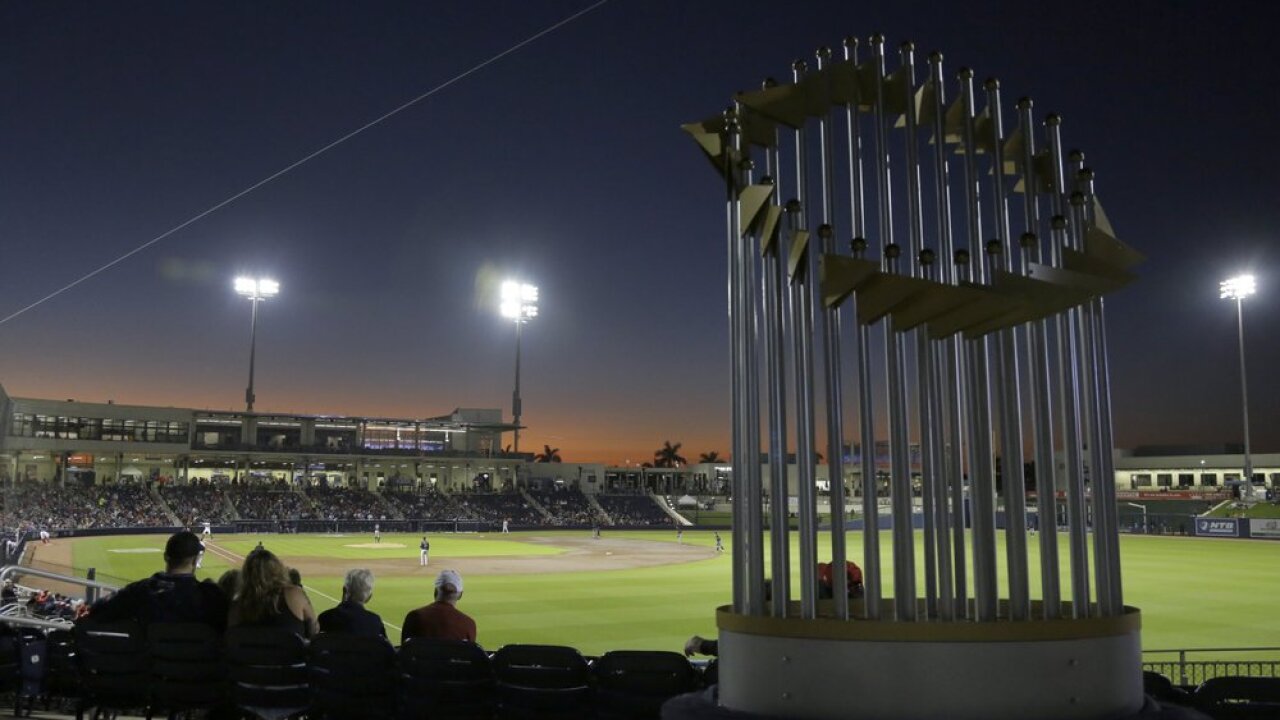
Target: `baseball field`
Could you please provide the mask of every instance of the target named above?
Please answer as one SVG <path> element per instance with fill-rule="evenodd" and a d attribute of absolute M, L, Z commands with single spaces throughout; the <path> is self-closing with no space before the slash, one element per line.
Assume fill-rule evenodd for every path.
<path fill-rule="evenodd" d="M 429 567 L 419 566 L 418 535 L 384 535 L 377 544 L 367 535 L 233 535 L 214 538 L 204 559 L 201 576 L 216 578 L 261 542 L 298 570 L 318 612 L 333 606 L 340 596 L 343 572 L 355 566 L 372 569 L 377 580 L 370 608 L 381 615 L 394 641 L 406 611 L 431 601 L 432 581 L 441 568 L 459 569 L 465 580 L 465 594 L 459 607 L 476 618 L 480 643 L 490 649 L 517 642 L 571 645 L 590 655 L 613 649 L 679 649 L 690 635 L 715 636 L 714 608 L 729 601 L 731 568 L 728 554 L 716 554 L 711 531 L 686 531 L 680 544 L 673 532 L 605 531 L 601 540 L 584 531 L 540 531 L 508 534 L 432 534 Z M 1263 629 L 1274 626 L 1275 600 L 1280 594 L 1280 542 L 1127 535 L 1121 538 L 1126 603 L 1143 609 L 1143 639 L 1145 648 L 1236 647 L 1275 645 Z M 35 563 L 96 570 L 105 579 L 132 580 L 162 569 L 163 534 L 60 539 L 47 546 L 35 545 Z M 849 533 L 850 558 L 861 558 L 861 536 Z M 881 541 L 887 567 L 891 539 L 886 532 Z M 1039 597 L 1038 578 L 1033 570 L 1033 597 Z M 825 532 L 819 546 L 830 547 Z M 1060 552 L 1067 558 L 1065 537 Z"/>

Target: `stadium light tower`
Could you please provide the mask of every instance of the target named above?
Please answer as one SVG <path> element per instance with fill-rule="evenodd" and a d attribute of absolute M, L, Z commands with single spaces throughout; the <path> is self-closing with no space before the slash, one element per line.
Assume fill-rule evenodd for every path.
<path fill-rule="evenodd" d="M 279 285 L 276 280 L 263 278 L 237 277 L 234 282 L 234 286 L 237 293 L 250 299 L 252 304 L 251 329 L 251 347 L 249 367 L 249 380 L 245 395 L 246 404 L 248 414 L 253 412 L 255 399 L 254 386 L 254 379 L 256 344 L 256 328 L 259 302 L 268 298 L 276 296 L 279 291 Z"/>
<path fill-rule="evenodd" d="M 515 322 L 516 328 L 516 347 L 515 380 L 513 395 L 513 422 L 515 426 L 513 441 L 513 451 L 519 452 L 519 431 L 521 412 L 520 384 L 521 336 L 522 325 L 538 315 L 538 287 L 529 284 L 506 280 L 501 287 L 501 295 L 500 312 L 502 316 Z"/>
<path fill-rule="evenodd" d="M 1244 482 L 1241 492 L 1241 499 L 1247 499 L 1253 495 L 1252 470 L 1247 393 L 1246 365 L 1244 347 L 1243 308 L 1243 300 L 1256 292 L 1255 278 L 1251 275 L 1241 275 L 1229 279 L 1220 283 L 1220 299 L 1235 300 L 1237 312 L 1242 401 L 1244 440 Z"/>

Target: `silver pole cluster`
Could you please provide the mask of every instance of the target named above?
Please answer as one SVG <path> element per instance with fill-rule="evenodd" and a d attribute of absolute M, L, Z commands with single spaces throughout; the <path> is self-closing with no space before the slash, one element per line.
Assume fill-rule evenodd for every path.
<path fill-rule="evenodd" d="M 1036 121 L 1028 98 L 1006 118 L 999 81 L 977 83 L 971 69 L 947 75 L 937 52 L 918 73 L 914 47 L 906 42 L 892 61 L 881 36 L 873 36 L 862 59 L 858 39 L 846 38 L 841 55 L 820 48 L 813 63 L 795 61 L 789 85 L 766 79 L 758 91 L 739 93 L 725 113 L 685 127 L 725 180 L 733 433 L 733 612 L 743 615 L 908 621 L 1018 620 L 1117 616 L 1123 612 L 1113 469 L 1110 394 L 1102 295 L 1128 283 L 1140 256 L 1117 239 L 1095 195 L 1094 176 L 1080 152 L 1064 152 L 1058 115 Z M 843 566 L 850 551 L 846 509 L 852 505 L 861 521 L 862 597 L 850 599 Z M 825 461 L 831 486 L 829 547 L 822 547 L 818 509 L 818 466 Z M 832 601 L 821 601 L 817 563 L 832 560 Z M 1059 540 L 1065 541 L 1070 587 L 1060 588 Z M 881 529 L 888 527 L 892 568 L 882 562 Z M 798 529 L 788 528 L 790 497 L 797 499 Z M 1034 470 L 1034 486 L 1028 489 L 1023 465 Z"/>

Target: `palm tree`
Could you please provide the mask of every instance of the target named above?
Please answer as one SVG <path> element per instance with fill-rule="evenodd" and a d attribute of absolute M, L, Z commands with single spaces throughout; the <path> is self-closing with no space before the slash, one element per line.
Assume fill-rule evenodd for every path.
<path fill-rule="evenodd" d="M 535 462 L 548 463 L 556 463 L 563 462 L 559 454 L 559 448 L 552 448 L 548 445 L 544 445 L 544 451 L 535 455 Z"/>
<path fill-rule="evenodd" d="M 678 454 L 678 452 L 683 443 L 677 443 L 672 445 L 670 441 L 664 441 L 664 446 L 654 453 L 654 467 L 674 468 L 687 463 L 686 459 Z"/>
<path fill-rule="evenodd" d="M 725 460 L 719 455 L 718 451 L 712 450 L 712 451 L 701 453 L 699 459 L 699 463 L 719 463 Z"/>

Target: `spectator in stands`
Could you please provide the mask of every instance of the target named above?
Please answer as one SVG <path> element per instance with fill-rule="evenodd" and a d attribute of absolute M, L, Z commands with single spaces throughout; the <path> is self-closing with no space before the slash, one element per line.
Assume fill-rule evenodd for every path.
<path fill-rule="evenodd" d="M 708 639 L 695 635 L 685 642 L 684 652 L 686 656 L 691 656 L 695 654 L 714 656 L 718 656 L 718 640 Z"/>
<path fill-rule="evenodd" d="M 241 574 L 241 570 L 237 568 L 232 568 L 224 572 L 217 581 L 217 585 L 221 588 L 225 596 L 229 602 L 233 601 L 238 593 Z"/>
<path fill-rule="evenodd" d="M 401 639 L 402 643 L 417 637 L 475 642 L 477 636 L 475 620 L 456 609 L 456 605 L 463 593 L 463 582 L 459 573 L 453 570 L 443 570 L 435 580 L 434 600 L 432 604 L 410 611 L 404 619 Z"/>
<path fill-rule="evenodd" d="M 374 585 L 374 576 L 368 569 L 358 568 L 347 572 L 344 581 L 341 604 L 318 615 L 320 631 L 386 637 L 385 629 L 380 616 L 366 609 L 365 605 L 371 599 Z"/>
<path fill-rule="evenodd" d="M 88 616 L 93 621 L 107 622 L 133 620 L 143 625 L 164 622 L 195 622 L 208 624 L 221 632 L 226 625 L 228 600 L 221 589 L 211 581 L 198 581 L 195 576 L 196 563 L 201 551 L 201 543 L 194 533 L 183 531 L 170 536 L 164 551 L 165 570 L 146 579 L 135 582 L 93 605 Z"/>
<path fill-rule="evenodd" d="M 290 583 L 286 567 L 272 552 L 262 549 L 251 553 L 244 561 L 239 594 L 231 604 L 228 624 L 233 627 L 242 625 L 286 628 L 303 637 L 312 637 L 318 633 L 318 624 L 314 610 L 304 590 Z"/>

